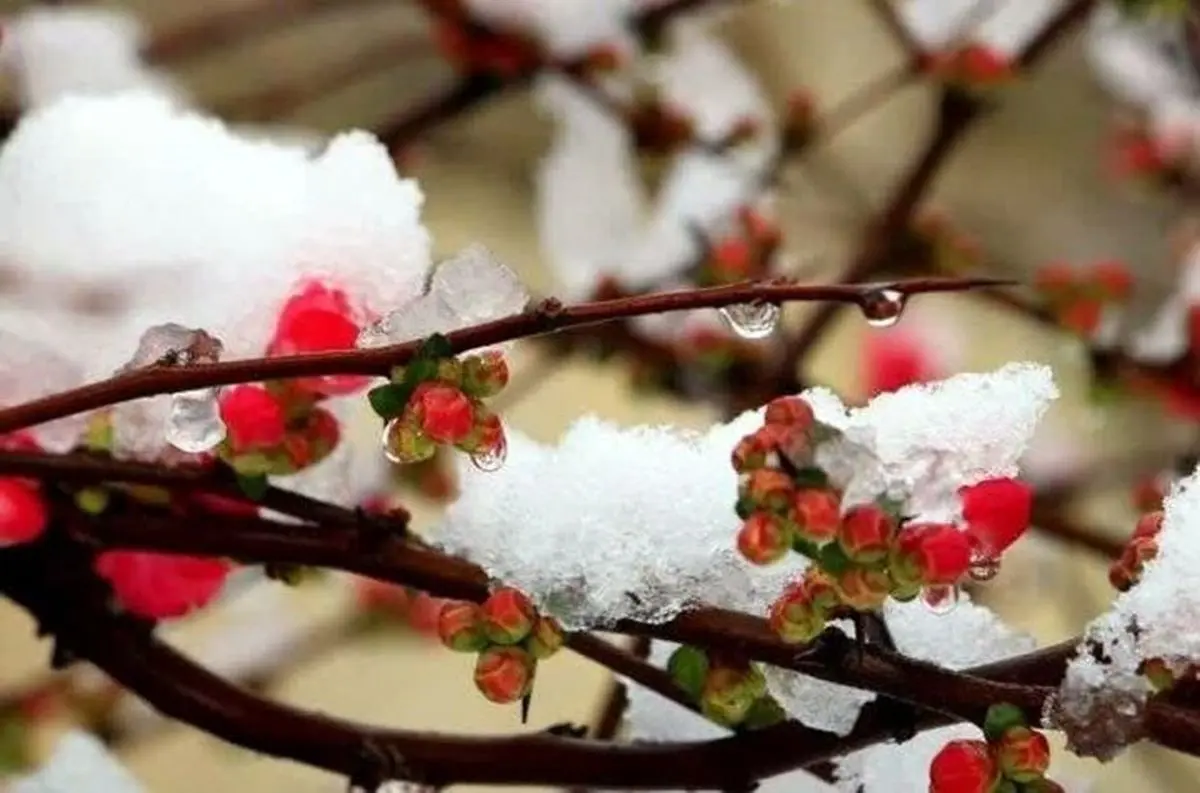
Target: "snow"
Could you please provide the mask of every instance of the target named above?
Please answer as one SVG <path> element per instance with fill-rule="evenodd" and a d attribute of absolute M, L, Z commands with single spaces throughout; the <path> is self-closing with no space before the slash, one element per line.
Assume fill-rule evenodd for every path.
<path fill-rule="evenodd" d="M 11 784 L 10 793 L 110 793 L 142 793 L 143 788 L 117 761 L 97 738 L 84 732 L 73 729 L 60 738 L 50 759 L 40 770 Z"/>
<path fill-rule="evenodd" d="M 950 47 L 962 40 L 986 45 L 1008 56 L 1016 56 L 1025 47 L 1063 5 L 1063 0 L 904 0 L 897 6 L 900 19 L 912 36 L 928 50 L 934 51 Z"/>

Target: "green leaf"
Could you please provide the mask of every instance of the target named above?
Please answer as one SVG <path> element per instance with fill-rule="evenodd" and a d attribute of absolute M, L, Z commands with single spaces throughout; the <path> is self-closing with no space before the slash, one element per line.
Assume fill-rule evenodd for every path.
<path fill-rule="evenodd" d="M 389 383 L 377 387 L 370 390 L 367 396 L 373 410 L 385 421 L 397 416 L 403 412 L 407 402 L 408 389 Z"/>
<path fill-rule="evenodd" d="M 830 542 L 823 546 L 819 552 L 818 563 L 823 570 L 834 577 L 839 576 L 852 566 L 852 562 L 846 554 L 838 542 Z"/>
<path fill-rule="evenodd" d="M 423 341 L 417 353 L 417 357 L 430 360 L 435 360 L 452 356 L 454 352 L 453 346 L 447 337 L 441 334 L 434 334 Z"/>
<path fill-rule="evenodd" d="M 764 696 L 756 701 L 752 706 L 745 719 L 743 726 L 748 729 L 759 729 L 775 725 L 787 719 L 787 713 L 775 699 L 769 696 Z"/>
<path fill-rule="evenodd" d="M 999 703 L 989 707 L 986 715 L 983 730 L 989 742 L 998 742 L 1008 730 L 1014 727 L 1028 726 L 1022 709 L 1011 704 L 1005 703 Z"/>
<path fill-rule="evenodd" d="M 822 469 L 815 467 L 806 467 L 798 469 L 792 474 L 798 488 L 805 489 L 820 489 L 828 486 L 828 477 Z"/>
<path fill-rule="evenodd" d="M 438 375 L 438 360 L 431 358 L 422 358 L 413 361 L 406 369 L 403 385 L 410 392 L 423 382 L 436 379 Z"/>
<path fill-rule="evenodd" d="M 694 699 L 699 700 L 702 693 L 709 666 L 708 658 L 704 651 L 698 648 L 684 645 L 678 648 L 670 657 L 667 667 L 669 673 L 676 684 Z"/>
<path fill-rule="evenodd" d="M 243 494 L 252 500 L 256 501 L 260 500 L 266 493 L 269 487 L 269 478 L 264 474 L 238 474 L 237 481 L 239 487 Z"/>
<path fill-rule="evenodd" d="M 793 550 L 815 561 L 819 561 L 821 550 L 819 546 L 794 532 L 792 543 Z"/>

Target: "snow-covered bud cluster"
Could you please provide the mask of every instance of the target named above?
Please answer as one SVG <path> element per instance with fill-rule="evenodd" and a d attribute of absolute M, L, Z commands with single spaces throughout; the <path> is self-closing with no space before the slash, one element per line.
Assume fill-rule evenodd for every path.
<path fill-rule="evenodd" d="M 1133 287 L 1132 275 L 1124 263 L 1116 261 L 1101 261 L 1082 269 L 1063 262 L 1050 263 L 1040 268 L 1036 278 L 1036 286 L 1056 320 L 1064 327 L 1085 337 L 1092 337 L 1100 327 L 1107 310 L 1123 306 L 1131 296 Z"/>
<path fill-rule="evenodd" d="M 493 703 L 508 703 L 517 701 L 528 695 L 533 685 L 537 662 L 554 655 L 564 643 L 563 630 L 553 618 L 541 616 L 526 596 L 517 589 L 505 587 L 494 591 L 482 605 L 464 601 L 444 601 L 439 612 L 437 631 L 444 645 L 455 651 L 479 653 L 474 676 L 475 684 L 482 694 Z"/>
<path fill-rule="evenodd" d="M 932 760 L 929 771 L 930 793 L 1061 793 L 1063 787 L 1045 777 L 1050 761 L 1050 749 L 1045 735 L 1029 727 L 1020 709 L 1007 704 L 997 704 L 989 708 L 984 727 L 985 740 L 957 740 L 947 743 Z"/>
<path fill-rule="evenodd" d="M 785 712 L 767 690 L 767 683 L 760 670 L 753 664 L 743 659 L 716 656 L 698 648 L 684 645 L 675 650 L 668 662 L 668 671 L 674 681 L 698 706 L 705 717 L 719 725 L 732 728 L 756 729 L 772 725 L 786 718 Z"/>
<path fill-rule="evenodd" d="M 375 412 L 386 421 L 383 440 L 385 452 L 389 459 L 398 464 L 409 464 L 432 459 L 439 446 L 453 446 L 466 453 L 482 468 L 493 467 L 503 460 L 506 447 L 505 434 L 499 418 L 482 401 L 499 393 L 508 382 L 509 372 L 504 355 L 497 351 L 487 351 L 460 359 L 452 356 L 443 336 L 433 336 L 422 348 L 418 355 L 406 366 L 394 369 L 389 383 L 371 390 L 369 397 Z"/>
<path fill-rule="evenodd" d="M 731 463 L 740 476 L 737 511 L 743 522 L 736 541 L 742 556 L 756 565 L 772 564 L 794 550 L 814 563 L 799 581 L 789 586 L 771 608 L 771 623 L 782 637 L 791 642 L 808 642 L 823 630 L 831 613 L 840 607 L 861 611 L 877 610 L 889 596 L 904 602 L 922 596 L 935 609 L 950 599 L 966 574 L 983 581 L 995 575 L 1000 555 L 1025 531 L 1030 521 L 1032 491 L 1026 484 L 1011 478 L 989 479 L 960 489 L 962 523 L 911 521 L 901 513 L 902 504 L 880 496 L 871 502 L 847 505 L 817 462 L 818 447 L 835 433 L 815 420 L 811 407 L 800 397 L 785 397 L 766 405 L 763 427 L 744 437 L 735 447 Z"/>

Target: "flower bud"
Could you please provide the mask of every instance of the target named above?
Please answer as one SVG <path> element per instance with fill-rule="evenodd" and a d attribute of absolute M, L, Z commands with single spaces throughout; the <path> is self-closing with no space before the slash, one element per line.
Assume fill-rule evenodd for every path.
<path fill-rule="evenodd" d="M 1132 536 L 1135 538 L 1154 538 L 1160 533 L 1165 515 L 1163 511 L 1159 510 L 1142 515 L 1139 519 Z"/>
<path fill-rule="evenodd" d="M 779 425 L 802 430 L 808 430 L 813 424 L 815 420 L 815 415 L 810 405 L 800 397 L 782 397 L 774 400 L 766 405 L 764 420 L 767 425 Z"/>
<path fill-rule="evenodd" d="M 462 384 L 465 392 L 475 398 L 486 398 L 498 394 L 508 383 L 510 374 L 505 356 L 498 351 L 491 350 L 464 358 L 462 365 Z"/>
<path fill-rule="evenodd" d="M 746 473 L 759 469 L 773 467 L 777 462 L 776 456 L 777 452 L 774 435 L 759 431 L 742 438 L 736 446 L 732 454 L 732 464 L 735 471 L 739 473 Z"/>
<path fill-rule="evenodd" d="M 460 652 L 477 652 L 487 646 L 489 638 L 485 635 L 483 616 L 479 606 L 473 603 L 464 601 L 448 601 L 442 605 L 438 619 L 438 635 L 444 645 L 453 650 Z"/>
<path fill-rule="evenodd" d="M 427 635 L 435 635 L 439 633 L 441 609 L 447 601 L 441 598 L 437 598 L 424 591 L 416 591 L 411 594 L 408 613 L 409 621 L 412 627 L 419 633 Z"/>
<path fill-rule="evenodd" d="M 893 553 L 891 568 L 892 575 L 899 585 L 920 584 L 931 586 L 952 585 L 958 582 L 969 568 L 971 559 L 970 537 L 951 524 L 913 524 L 904 528 L 898 536 Z"/>
<path fill-rule="evenodd" d="M 790 509 L 793 500 L 794 486 L 792 479 L 781 471 L 773 469 L 759 469 L 750 472 L 740 485 L 740 495 L 744 503 L 753 510 L 761 510 L 783 515 Z"/>
<path fill-rule="evenodd" d="M 525 647 L 535 659 L 542 660 L 551 657 L 563 646 L 565 639 L 561 626 L 553 617 L 539 617 L 525 641 Z"/>
<path fill-rule="evenodd" d="M 891 590 L 891 580 L 885 571 L 859 567 L 853 567 L 844 571 L 836 580 L 836 589 L 841 601 L 846 605 L 860 611 L 865 611 L 877 608 L 883 604 Z"/>
<path fill-rule="evenodd" d="M 511 646 L 503 647 L 494 646 L 486 649 L 479 655 L 474 672 L 474 682 L 481 693 L 490 701 L 502 704 L 518 701 L 528 694 L 532 686 L 536 665 L 534 659 L 523 649 Z"/>
<path fill-rule="evenodd" d="M 737 536 L 737 547 L 742 556 L 752 563 L 759 565 L 767 565 L 779 560 L 791 549 L 791 533 L 782 517 L 768 513 L 759 511 L 752 514 L 744 522 Z"/>
<path fill-rule="evenodd" d="M 802 582 L 797 582 L 787 587 L 771 606 L 769 613 L 769 623 L 774 631 L 787 643 L 808 643 L 817 637 L 826 627 L 826 612 L 815 601 Z"/>
<path fill-rule="evenodd" d="M 468 435 L 456 444 L 459 449 L 471 455 L 484 455 L 504 446 L 506 442 L 503 426 L 498 415 L 481 403 L 475 405 L 475 419 L 473 427 Z"/>
<path fill-rule="evenodd" d="M 37 488 L 22 480 L 7 477 L 0 479 L 0 546 L 29 542 L 38 538 L 44 531 L 48 522 L 48 511 L 42 496 Z"/>
<path fill-rule="evenodd" d="M 1004 734 L 996 745 L 997 760 L 1004 775 L 1011 780 L 1022 783 L 1029 782 L 1044 776 L 1050 761 L 1050 751 L 1048 742 L 1044 734 L 1026 727 L 1013 727 Z"/>
<path fill-rule="evenodd" d="M 234 455 L 273 447 L 282 443 L 287 430 L 284 411 L 278 400 L 263 387 L 242 384 L 226 389 L 220 396 L 220 411 L 227 428 L 227 436 L 230 450 Z"/>
<path fill-rule="evenodd" d="M 473 428 L 475 419 L 471 400 L 458 388 L 434 382 L 426 382 L 417 387 L 410 400 L 416 422 L 426 436 L 437 443 L 455 444 L 466 438 Z"/>
<path fill-rule="evenodd" d="M 152 619 L 168 619 L 180 617 L 211 602 L 219 593 L 233 566 L 221 559 L 170 555 L 136 551 L 105 551 L 96 558 L 94 568 L 98 575 L 108 581 L 116 598 L 124 609 L 139 616 Z"/>
<path fill-rule="evenodd" d="M 1030 524 L 1033 495 L 1033 490 L 1027 483 L 1011 478 L 999 478 L 985 481 L 960 489 L 963 517 L 967 525 L 967 531 L 979 544 L 982 551 L 989 557 L 997 557 L 1022 535 Z"/>
<path fill-rule="evenodd" d="M 522 641 L 532 630 L 537 617 L 534 607 L 523 593 L 513 587 L 503 587 L 493 592 L 484 603 L 482 609 L 484 628 L 488 639 L 497 644 L 512 645 Z"/>
<path fill-rule="evenodd" d="M 805 488 L 797 491 L 793 499 L 793 518 L 800 536 L 809 541 L 820 544 L 835 539 L 841 522 L 840 507 L 840 494 L 832 489 Z"/>
<path fill-rule="evenodd" d="M 896 524 L 893 518 L 877 505 L 867 504 L 851 508 L 841 519 L 837 534 L 840 545 L 850 559 L 857 562 L 869 564 L 886 559 L 896 528 Z"/>
<path fill-rule="evenodd" d="M 1098 262 L 1092 266 L 1090 275 L 1093 282 L 1105 298 L 1118 301 L 1128 298 L 1133 288 L 1133 278 L 1127 265 L 1123 262 L 1114 260 Z"/>
<path fill-rule="evenodd" d="M 989 793 L 997 776 L 997 769 L 986 743 L 978 740 L 956 740 L 946 744 L 933 759 L 930 766 L 930 793 Z"/>
<path fill-rule="evenodd" d="M 757 700 L 766 693 L 766 683 L 760 671 L 750 664 L 727 665 L 722 664 L 709 667 L 701 696 L 701 709 L 703 714 L 712 721 L 727 727 L 735 726 L 744 721 Z"/>
<path fill-rule="evenodd" d="M 406 411 L 404 416 L 388 422 L 384 430 L 384 452 L 389 460 L 397 464 L 411 464 L 432 458 L 437 449 L 436 443 L 423 433 L 410 411 Z"/>

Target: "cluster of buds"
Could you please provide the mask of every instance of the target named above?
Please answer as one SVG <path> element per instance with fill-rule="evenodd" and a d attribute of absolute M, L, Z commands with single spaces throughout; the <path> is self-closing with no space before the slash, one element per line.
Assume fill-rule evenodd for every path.
<path fill-rule="evenodd" d="M 905 255 L 912 255 L 917 261 L 931 265 L 938 272 L 948 275 L 961 275 L 979 265 L 983 253 L 977 240 L 953 225 L 947 216 L 939 212 L 929 211 L 921 214 L 914 221 L 905 240 L 915 249 L 910 252 L 904 251 Z"/>
<path fill-rule="evenodd" d="M 311 393 L 295 388 L 291 383 L 279 382 L 264 385 L 246 384 L 234 386 L 224 391 L 219 400 L 221 415 L 227 429 L 226 437 L 217 451 L 218 456 L 241 476 L 289 475 L 314 465 L 325 459 L 336 447 L 340 438 L 340 426 L 333 414 L 316 404 L 317 400 Z"/>
<path fill-rule="evenodd" d="M 674 681 L 699 707 L 702 714 L 714 723 L 730 728 L 757 729 L 773 725 L 785 719 L 786 714 L 776 700 L 768 693 L 765 679 L 758 668 L 744 659 L 711 655 L 701 649 L 685 645 L 678 648 L 669 659 L 668 671 Z"/>
<path fill-rule="evenodd" d="M 640 152 L 654 156 L 670 156 L 693 142 L 695 135 L 695 124 L 693 119 L 677 108 L 665 103 L 655 92 L 647 91 L 638 97 L 626 111 L 626 127 L 631 130 L 635 144 Z"/>
<path fill-rule="evenodd" d="M 1158 550 L 1158 536 L 1162 528 L 1164 513 L 1159 510 L 1141 515 L 1131 537 L 1124 547 L 1119 557 L 1111 565 L 1109 571 L 1109 581 L 1119 591 L 1126 591 L 1136 585 L 1140 579 L 1145 563 L 1156 557 Z"/>
<path fill-rule="evenodd" d="M 847 506 L 822 470 L 814 465 L 814 448 L 831 431 L 817 422 L 809 405 L 799 397 L 783 397 L 768 404 L 763 427 L 742 439 L 733 450 L 732 463 L 740 475 L 737 511 L 743 522 L 737 537 L 737 549 L 751 564 L 772 564 L 794 550 L 814 562 L 801 580 L 790 585 L 771 608 L 771 623 L 787 641 L 802 642 L 814 638 L 839 606 L 860 611 L 876 610 L 889 595 L 899 600 L 911 600 L 924 592 L 932 605 L 945 599 L 968 573 L 980 581 L 994 576 L 1000 555 L 1029 527 L 1033 491 L 1024 483 L 1008 478 L 988 480 L 960 489 L 963 524 L 906 522 L 897 503 L 886 500 Z"/>
<path fill-rule="evenodd" d="M 12 477 L 0 477 L 0 547 L 34 541 L 45 531 L 48 521 L 48 508 L 38 483 L 34 480 Z M 39 451 L 39 446 L 33 437 L 26 433 L 16 433 L 0 439 L 0 448 L 9 451 Z"/>
<path fill-rule="evenodd" d="M 1038 269 L 1035 284 L 1059 324 L 1071 331 L 1089 338 L 1099 329 L 1106 309 L 1123 305 L 1131 296 L 1134 281 L 1127 267 L 1119 261 L 1102 261 L 1082 269 L 1063 262 L 1053 262 Z"/>
<path fill-rule="evenodd" d="M 399 464 L 410 464 L 432 459 L 440 445 L 451 445 L 468 454 L 483 468 L 486 461 L 502 459 L 506 443 L 500 418 L 481 401 L 499 393 L 508 382 L 509 373 L 505 358 L 498 351 L 489 351 L 459 359 L 448 353 L 444 337 L 434 336 L 408 366 L 394 368 L 390 383 L 372 389 L 369 395 L 373 408 L 387 422 L 384 432 L 384 448 L 389 459 Z"/>
<path fill-rule="evenodd" d="M 777 223 L 751 207 L 747 206 L 739 209 L 737 213 L 737 226 L 733 231 L 717 240 L 710 246 L 708 254 L 697 275 L 697 283 L 701 286 L 718 286 L 763 278 L 770 270 L 773 258 L 782 240 L 782 231 Z"/>
<path fill-rule="evenodd" d="M 998 704 L 989 708 L 984 727 L 985 740 L 958 740 L 947 743 L 932 760 L 930 767 L 930 793 L 1063 793 L 1063 786 L 1045 777 L 1050 761 L 1050 749 L 1045 735 L 1029 727 L 1021 710 L 1009 704 Z"/>
<path fill-rule="evenodd" d="M 555 654 L 564 643 L 564 635 L 557 621 L 550 617 L 541 616 L 523 593 L 509 586 L 495 590 L 482 605 L 464 601 L 445 601 L 438 614 L 438 634 L 444 644 L 454 651 L 478 653 L 474 676 L 475 685 L 488 700 L 498 703 L 511 703 L 525 698 L 532 689 L 537 662 Z"/>
<path fill-rule="evenodd" d="M 1016 77 L 1016 71 L 1013 63 L 1007 55 L 991 47 L 978 43 L 970 43 L 957 49 L 927 54 L 921 64 L 922 71 L 949 85 L 972 92 L 989 91 L 1009 83 Z"/>
<path fill-rule="evenodd" d="M 1133 181 L 1150 188 L 1166 186 L 1178 182 L 1183 168 L 1178 153 L 1172 145 L 1151 133 L 1143 123 L 1127 123 L 1118 126 L 1109 144 L 1107 156 L 1107 170 L 1114 178 Z"/>

